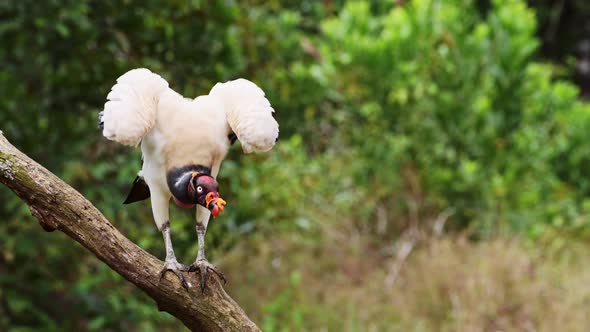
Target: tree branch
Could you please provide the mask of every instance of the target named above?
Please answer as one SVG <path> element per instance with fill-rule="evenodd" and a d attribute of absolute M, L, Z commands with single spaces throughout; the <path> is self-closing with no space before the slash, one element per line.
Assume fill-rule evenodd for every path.
<path fill-rule="evenodd" d="M 177 277 L 169 273 L 160 282 L 158 274 L 164 263 L 140 248 L 124 236 L 88 201 L 81 194 L 10 144 L 0 130 L 0 181 L 17 194 L 30 208 L 32 215 L 38 219 L 42 227 L 48 231 L 60 230 L 81 244 L 123 277 L 145 292 L 156 301 L 159 310 L 168 312 L 180 320 L 193 331 L 260 331 L 239 306 L 223 289 L 217 276 L 213 273 L 208 274 L 208 286 L 202 295 L 199 287 L 193 287 L 188 291 L 182 287 Z M 193 273 L 184 277 L 194 285 L 199 285 L 198 277 Z"/>

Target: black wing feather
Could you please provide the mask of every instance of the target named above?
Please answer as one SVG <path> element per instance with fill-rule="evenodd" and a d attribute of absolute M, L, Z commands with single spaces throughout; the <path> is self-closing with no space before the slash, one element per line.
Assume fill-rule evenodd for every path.
<path fill-rule="evenodd" d="M 233 145 L 237 139 L 237 135 L 236 134 L 232 132 L 232 133 L 227 136 L 229 141 L 230 141 L 230 145 Z"/>
<path fill-rule="evenodd" d="M 149 187 L 146 183 L 141 177 L 137 176 L 133 183 L 131 190 L 123 204 L 128 204 L 144 200 L 150 197 L 150 192 Z"/>
<path fill-rule="evenodd" d="M 104 111 L 103 111 L 99 113 L 98 120 L 98 128 L 102 130 L 104 129 L 104 120 L 103 122 Z"/>

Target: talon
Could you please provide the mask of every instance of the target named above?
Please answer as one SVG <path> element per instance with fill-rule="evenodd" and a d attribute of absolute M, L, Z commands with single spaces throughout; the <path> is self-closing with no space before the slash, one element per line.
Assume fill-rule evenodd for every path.
<path fill-rule="evenodd" d="M 175 273 L 179 279 L 183 288 L 185 288 L 187 291 L 189 288 L 188 283 L 186 281 L 184 277 L 180 272 L 175 272 Z"/>
<path fill-rule="evenodd" d="M 220 271 L 213 270 L 220 278 L 223 282 L 224 286 L 225 284 L 226 286 L 227 280 L 224 274 Z"/>
<path fill-rule="evenodd" d="M 207 267 L 203 269 L 202 268 L 201 275 L 201 291 L 203 295 L 204 291 L 204 290 L 206 286 L 206 281 L 208 272 L 208 268 Z"/>
<path fill-rule="evenodd" d="M 162 269 L 159 274 L 159 278 L 160 282 L 161 280 L 165 275 L 168 271 L 170 271 L 174 273 L 179 279 L 181 283 L 182 287 L 187 290 L 192 286 L 188 283 L 187 283 L 181 271 L 187 271 L 187 267 L 175 261 L 167 261 Z"/>
<path fill-rule="evenodd" d="M 227 280 L 224 274 L 215 267 L 205 260 L 198 260 L 189 266 L 188 271 L 191 272 L 199 271 L 201 279 L 201 283 L 200 283 L 202 294 L 207 286 L 206 284 L 209 270 L 213 271 L 223 282 L 224 286 L 227 282 Z"/>
<path fill-rule="evenodd" d="M 189 287 L 190 289 L 190 284 L 186 282 L 185 278 L 181 275 L 179 273 L 179 277 L 181 281 L 181 285 L 188 291 Z"/>
<path fill-rule="evenodd" d="M 224 274 L 220 274 L 222 275 L 220 276 L 223 281 L 224 285 L 224 287 L 227 283 L 227 279 Z"/>

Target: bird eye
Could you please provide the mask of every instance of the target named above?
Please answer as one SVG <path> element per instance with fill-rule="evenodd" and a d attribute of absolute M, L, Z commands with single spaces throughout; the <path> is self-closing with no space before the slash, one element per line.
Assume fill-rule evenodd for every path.
<path fill-rule="evenodd" d="M 202 193 L 203 191 L 203 187 L 202 186 L 198 186 L 196 189 L 198 193 Z"/>

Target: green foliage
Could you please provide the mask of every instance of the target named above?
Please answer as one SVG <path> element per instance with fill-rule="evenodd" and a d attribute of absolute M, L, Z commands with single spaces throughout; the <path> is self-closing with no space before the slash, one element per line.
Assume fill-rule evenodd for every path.
<path fill-rule="evenodd" d="M 383 15 L 374 15 L 365 2 L 351 2 L 338 16 L 322 23 L 322 63 L 309 67 L 310 75 L 318 70 L 326 87 L 330 108 L 322 114 L 323 121 L 330 121 L 335 128 L 330 148 L 342 151 L 342 145 L 347 147 L 346 153 L 354 156 L 350 166 L 359 196 L 372 195 L 378 201 L 387 201 L 410 185 L 399 175 L 408 172 L 416 178 L 414 191 L 420 194 L 419 209 L 423 216 L 450 208 L 455 212 L 453 220 L 457 226 L 474 224 L 483 235 L 505 225 L 537 235 L 538 230 L 560 219 L 566 224 L 574 223 L 585 214 L 584 193 L 573 186 L 585 183 L 583 141 L 587 143 L 590 107 L 577 99 L 578 90 L 570 82 L 552 81 L 551 67 L 534 62 L 531 57 L 537 46 L 534 13 L 519 1 L 498 1 L 483 19 L 469 1 L 440 1 L 418 0 L 396 8 Z M 406 206 L 415 203 L 406 198 Z M 366 210 L 375 211 L 370 203 Z M 395 211 L 399 205 L 388 207 Z M 564 157 L 570 162 L 564 166 Z"/>
<path fill-rule="evenodd" d="M 304 307 L 300 304 L 298 300 L 301 296 L 297 289 L 301 286 L 301 275 L 297 272 L 293 272 L 290 276 L 288 286 L 281 292 L 277 294 L 275 298 L 268 302 L 263 309 L 266 314 L 266 316 L 259 326 L 263 331 L 278 331 L 301 330 L 305 330 Z"/>

